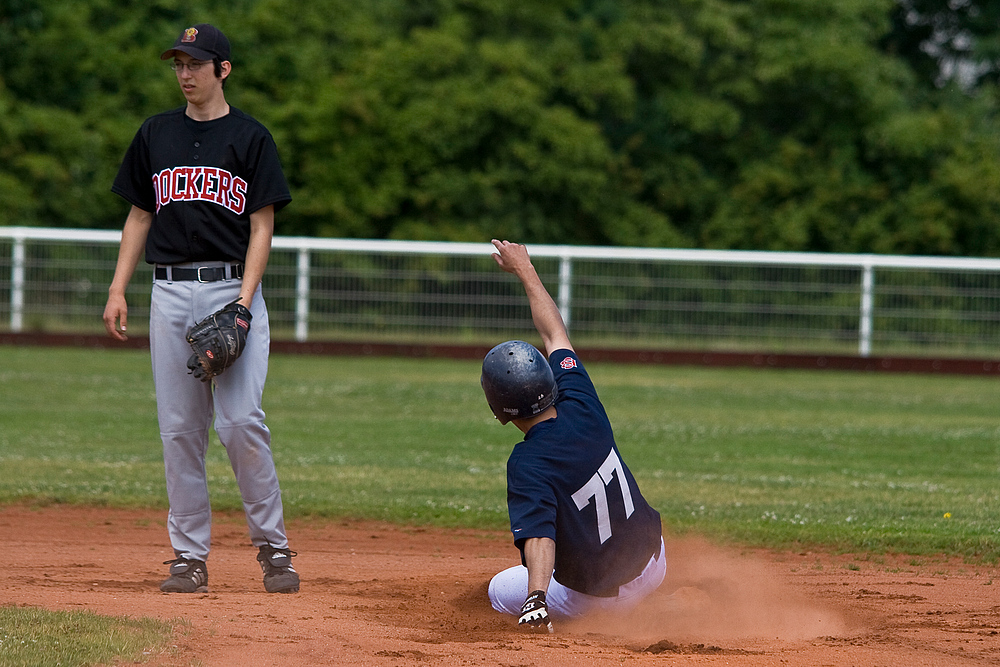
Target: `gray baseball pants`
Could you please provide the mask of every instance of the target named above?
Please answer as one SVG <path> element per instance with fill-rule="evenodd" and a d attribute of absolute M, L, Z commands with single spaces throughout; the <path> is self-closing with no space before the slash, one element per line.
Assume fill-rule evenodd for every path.
<path fill-rule="evenodd" d="M 150 320 L 150 348 L 169 504 L 168 533 L 176 557 L 206 561 L 210 551 L 211 513 L 205 463 L 213 417 L 215 431 L 229 458 L 240 491 L 252 544 L 287 548 L 281 493 L 270 446 L 270 433 L 264 422 L 262 395 L 266 377 L 270 344 L 268 314 L 259 285 L 251 307 L 252 321 L 246 348 L 238 361 L 208 384 L 188 374 L 187 361 L 193 352 L 185 339 L 186 331 L 198 321 L 236 299 L 242 284 L 239 279 L 210 282 L 153 280 Z M 225 266 L 218 261 L 175 265 L 186 268 Z"/>

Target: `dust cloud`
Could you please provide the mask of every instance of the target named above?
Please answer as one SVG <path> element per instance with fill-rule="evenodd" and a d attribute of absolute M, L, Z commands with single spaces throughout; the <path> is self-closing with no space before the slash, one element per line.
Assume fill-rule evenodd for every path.
<path fill-rule="evenodd" d="M 817 637 L 842 635 L 848 631 L 848 623 L 841 611 L 793 590 L 789 583 L 782 580 L 774 565 L 725 550 L 700 539 L 681 539 L 666 542 L 667 575 L 658 591 L 625 616 L 610 618 L 597 616 L 573 622 L 573 631 L 613 635 L 630 640 L 651 642 L 667 640 L 685 644 L 717 644 L 756 639 L 798 641 Z"/>

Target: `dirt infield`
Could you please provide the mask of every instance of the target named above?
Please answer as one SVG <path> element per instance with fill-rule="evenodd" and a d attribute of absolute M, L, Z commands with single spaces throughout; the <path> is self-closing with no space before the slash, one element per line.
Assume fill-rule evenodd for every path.
<path fill-rule="evenodd" d="M 173 556 L 167 544 L 163 513 L 68 507 L 0 507 L 0 528 L 11 550 L 0 573 L 0 603 L 178 620 L 171 647 L 145 658 L 153 666 L 320 665 L 653 665 L 855 665 L 897 667 L 1000 664 L 1000 569 L 929 558 L 859 558 L 815 553 L 731 552 L 696 539 L 667 539 L 668 576 L 660 591 L 626 619 L 597 618 L 558 626 L 553 636 L 518 632 L 513 619 L 494 613 L 485 598 L 486 583 L 495 572 L 517 562 L 507 533 L 414 528 L 369 523 L 293 521 L 288 529 L 303 582 L 299 595 L 264 594 L 242 516 L 216 516 L 209 594 L 161 594 L 157 587 L 167 569 L 160 563 Z"/>

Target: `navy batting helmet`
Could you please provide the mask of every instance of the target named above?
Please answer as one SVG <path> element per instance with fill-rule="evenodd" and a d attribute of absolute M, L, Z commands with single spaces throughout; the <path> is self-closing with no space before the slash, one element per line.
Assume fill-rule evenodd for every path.
<path fill-rule="evenodd" d="M 557 388 L 553 373 L 543 354 L 531 344 L 515 340 L 498 344 L 484 358 L 482 369 L 481 384 L 490 408 L 502 425 L 512 420 L 530 417 L 541 413 L 553 404 L 557 396 Z"/>

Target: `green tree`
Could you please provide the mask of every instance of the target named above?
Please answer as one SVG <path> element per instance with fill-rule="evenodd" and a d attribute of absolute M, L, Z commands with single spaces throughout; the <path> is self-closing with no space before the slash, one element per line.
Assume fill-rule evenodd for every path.
<path fill-rule="evenodd" d="M 278 233 L 331 236 L 467 240 L 504 236 L 529 242 L 944 254 L 1000 254 L 998 84 L 987 72 L 998 64 L 999 9 L 981 0 L 601 0 L 370 0 L 291 4 L 284 0 L 221 1 L 0 0 L 0 224 L 119 228 L 126 205 L 108 192 L 123 152 L 145 116 L 183 104 L 174 77 L 157 56 L 187 22 L 216 21 L 234 43 L 234 71 L 226 90 L 229 101 L 263 121 L 274 133 L 295 200 L 278 218 Z M 979 66 L 972 85 L 941 85 L 948 62 Z"/>
<path fill-rule="evenodd" d="M 123 3 L 106 0 L 6 0 L 0 23 L 0 224 L 81 227 L 121 226 L 123 207 L 109 189 L 122 154 L 144 116 L 180 104 L 173 81 L 164 76 L 158 57 L 165 36 L 177 32 L 182 19 L 175 3 L 162 1 Z"/>
<path fill-rule="evenodd" d="M 345 5 L 335 8 L 342 31 L 336 35 L 309 34 L 310 41 L 334 44 L 334 52 L 325 63 L 321 54 L 304 55 L 316 77 L 279 111 L 282 139 L 294 156 L 290 161 L 296 182 L 306 185 L 295 224 L 303 231 L 356 236 L 484 240 L 496 234 L 541 242 L 667 244 L 683 242 L 663 214 L 636 200 L 632 176 L 592 113 L 599 107 L 631 108 L 634 93 L 617 52 L 600 42 L 603 36 L 589 14 L 573 10 L 578 3 L 542 1 L 507 3 L 478 0 L 424 5 L 422 14 L 403 3 L 383 8 L 376 31 L 370 28 L 371 16 Z M 308 23 L 321 31 L 330 7 L 309 9 Z"/>
<path fill-rule="evenodd" d="M 639 24 L 670 25 L 664 12 L 683 19 L 688 49 L 676 49 L 669 38 L 635 40 L 630 73 L 640 84 L 640 99 L 646 109 L 618 142 L 631 147 L 632 162 L 647 181 L 646 195 L 701 247 L 858 252 L 902 252 L 948 254 L 979 254 L 1000 247 L 1000 212 L 995 195 L 978 190 L 984 183 L 995 184 L 996 116 L 988 102 L 955 95 L 927 99 L 907 62 L 882 53 L 878 44 L 888 28 L 893 1 L 762 0 L 750 3 L 689 0 L 669 9 L 647 4 Z"/>
<path fill-rule="evenodd" d="M 921 81 L 929 85 L 940 85 L 956 80 L 966 89 L 977 88 L 1000 70 L 1000 4 L 987 0 L 898 0 L 890 13 L 891 29 L 882 39 L 882 45 L 888 52 L 903 58 L 908 62 Z"/>

